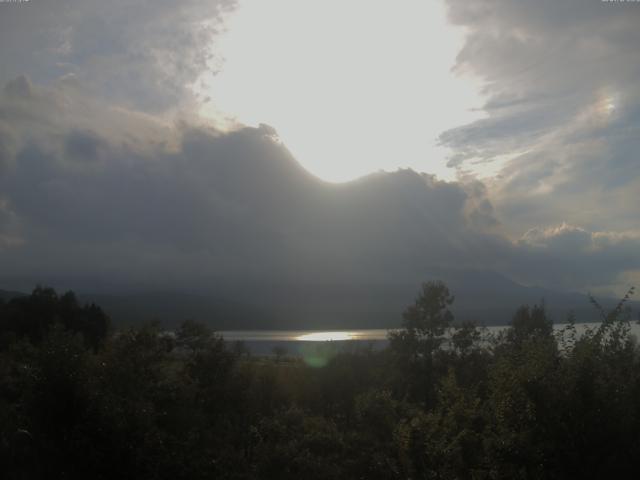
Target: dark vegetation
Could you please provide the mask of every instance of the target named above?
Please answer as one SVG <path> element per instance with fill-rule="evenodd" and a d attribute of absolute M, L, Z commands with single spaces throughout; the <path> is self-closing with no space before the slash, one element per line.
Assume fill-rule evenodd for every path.
<path fill-rule="evenodd" d="M 390 333 L 389 347 L 381 352 L 366 348 L 334 354 L 320 369 L 279 350 L 274 357 L 251 357 L 240 344 L 230 345 L 202 324 L 185 321 L 173 335 L 166 335 L 157 324 L 110 332 L 106 315 L 97 305 L 80 306 L 72 292 L 59 296 L 51 289 L 37 288 L 31 295 L 0 303 L 0 477 L 62 479 L 426 479 L 633 478 L 640 467 L 640 351 L 629 331 L 630 314 L 624 307 L 630 293 L 608 314 L 593 300 L 602 318 L 599 326 L 579 335 L 572 319 L 564 329 L 555 332 L 543 306 L 519 308 L 509 328 L 494 337 L 472 324 L 455 325 L 450 309 L 453 299 L 444 283 L 425 283 L 415 303 L 405 310 L 403 329 Z"/>

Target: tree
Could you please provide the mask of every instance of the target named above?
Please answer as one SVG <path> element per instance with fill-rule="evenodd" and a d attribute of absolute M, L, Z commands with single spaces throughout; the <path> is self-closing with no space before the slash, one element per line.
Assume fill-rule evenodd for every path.
<path fill-rule="evenodd" d="M 0 308 L 0 333 L 7 334 L 12 334 L 20 338 L 26 338 L 35 345 L 42 343 L 55 325 L 59 325 L 66 331 L 82 334 L 85 344 L 95 351 L 102 346 L 109 332 L 110 321 L 108 316 L 95 304 L 81 306 L 74 293 L 70 291 L 60 296 L 52 288 L 37 286 L 30 295 L 14 298 Z"/>
<path fill-rule="evenodd" d="M 184 320 L 180 325 L 175 334 L 177 346 L 186 349 L 189 353 L 193 354 L 204 351 L 214 343 L 217 339 L 217 338 L 211 328 L 205 324 L 194 320 Z"/>
<path fill-rule="evenodd" d="M 441 346 L 445 334 L 451 326 L 454 318 L 449 308 L 454 299 L 446 285 L 440 281 L 432 281 L 423 283 L 421 291 L 414 304 L 408 307 L 403 314 L 403 328 L 399 331 L 391 332 L 389 336 L 391 347 L 399 353 L 415 356 L 421 356 L 430 355 Z"/>
<path fill-rule="evenodd" d="M 445 339 L 445 335 L 451 327 L 454 317 L 449 308 L 455 299 L 447 287 L 442 281 L 430 281 L 423 284 L 419 295 L 414 304 L 408 307 L 403 314 L 403 327 L 400 331 L 390 332 L 389 337 L 391 351 L 395 354 L 401 369 L 410 380 L 409 385 L 410 392 L 413 396 L 424 399 L 425 406 L 429 407 L 435 400 L 435 386 L 439 364 L 434 359 Z"/>
<path fill-rule="evenodd" d="M 286 347 L 282 345 L 277 345 L 273 347 L 272 352 L 276 358 L 276 363 L 280 363 L 285 356 L 286 356 L 288 352 Z"/>
<path fill-rule="evenodd" d="M 535 305 L 531 308 L 527 305 L 519 307 L 514 316 L 511 323 L 511 327 L 508 334 L 510 340 L 516 343 L 520 343 L 523 341 L 534 337 L 539 338 L 549 338 L 553 332 L 553 322 L 547 317 L 544 303 L 539 306 Z"/>

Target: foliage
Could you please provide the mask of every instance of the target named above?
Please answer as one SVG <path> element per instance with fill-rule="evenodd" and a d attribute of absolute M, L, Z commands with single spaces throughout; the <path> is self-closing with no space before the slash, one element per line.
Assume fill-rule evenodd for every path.
<path fill-rule="evenodd" d="M 12 337 L 25 338 L 34 344 L 40 344 L 55 325 L 61 325 L 63 329 L 82 335 L 86 344 L 94 349 L 98 349 L 107 336 L 109 329 L 109 317 L 95 304 L 81 306 L 73 292 L 68 292 L 60 296 L 52 289 L 39 286 L 32 291 L 31 295 L 13 298 L 6 304 L 0 302 L 0 339 L 0 343 L 10 343 Z"/>
<path fill-rule="evenodd" d="M 228 344 L 205 325 L 187 320 L 171 335 L 155 323 L 109 333 L 107 316 L 96 306 L 80 306 L 72 292 L 59 297 L 53 290 L 39 287 L 29 296 L 0 305 L 0 460 L 5 478 L 274 479 L 432 479 L 629 478 L 640 465 L 640 351 L 630 331 L 630 313 L 625 305 L 632 291 L 609 313 L 592 300 L 603 316 L 600 326 L 582 332 L 572 316 L 564 328 L 554 329 L 543 305 L 517 309 L 509 328 L 494 337 L 471 323 L 456 324 L 450 309 L 454 298 L 443 283 L 425 283 L 415 303 L 405 310 L 403 328 L 389 335 L 389 348 L 336 351 L 322 368 L 311 367 L 301 359 L 278 350 L 273 357 L 252 357 L 242 345 Z"/>

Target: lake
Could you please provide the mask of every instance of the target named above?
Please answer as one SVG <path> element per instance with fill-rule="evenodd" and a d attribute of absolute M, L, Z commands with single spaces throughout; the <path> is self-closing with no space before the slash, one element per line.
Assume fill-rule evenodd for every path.
<path fill-rule="evenodd" d="M 306 356 L 309 351 L 317 350 L 319 351 L 367 348 L 380 349 L 387 345 L 387 329 L 355 329 L 351 330 L 254 330 L 222 331 L 218 332 L 229 342 L 242 341 L 252 354 L 264 355 L 272 354 L 275 347 L 280 347 L 289 354 Z M 589 328 L 596 328 L 600 323 L 577 323 L 576 328 L 579 335 Z M 640 337 L 640 325 L 635 322 L 631 322 L 631 333 L 637 337 Z M 490 333 L 496 333 L 507 328 L 507 326 L 487 326 L 486 331 Z M 566 324 L 554 324 L 554 330 L 558 331 L 566 326 Z"/>

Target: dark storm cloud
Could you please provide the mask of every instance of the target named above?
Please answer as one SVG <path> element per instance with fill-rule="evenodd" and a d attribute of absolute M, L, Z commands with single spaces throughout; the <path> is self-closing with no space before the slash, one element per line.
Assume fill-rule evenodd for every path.
<path fill-rule="evenodd" d="M 437 269 L 466 268 L 497 270 L 525 282 L 576 288 L 611 283 L 619 273 L 638 267 L 637 237 L 564 226 L 531 230 L 515 243 L 497 233 L 502 226 L 495 215 L 486 185 L 478 181 L 447 182 L 408 170 L 374 174 L 346 184 L 327 184 L 306 173 L 278 141 L 274 130 L 267 126 L 223 132 L 192 122 L 162 123 L 155 118 L 122 108 L 110 108 L 67 83 L 48 89 L 25 81 L 30 93 L 26 97 L 17 89 L 5 89 L 0 105 L 0 121 L 6 165 L 0 177 L 0 258 L 3 282 L 18 277 L 41 281 L 51 278 L 81 279 L 96 278 L 121 288 L 132 285 L 148 288 L 214 289 L 220 282 L 305 283 L 365 282 L 415 284 Z"/>
<path fill-rule="evenodd" d="M 94 132 L 85 130 L 76 130 L 69 133 L 66 137 L 64 144 L 65 153 L 69 158 L 76 159 L 80 161 L 96 161 L 108 153 L 107 151 L 108 147 L 104 141 Z"/>
<path fill-rule="evenodd" d="M 640 177 L 638 173 L 640 88 L 637 81 L 640 75 L 640 29 L 640 5 L 631 2 L 563 1 L 518 2 L 503 0 L 483 0 L 476 2 L 447 0 L 449 18 L 454 23 L 466 27 L 468 35 L 455 67 L 458 72 L 479 76 L 484 82 L 486 118 L 443 133 L 439 140 L 454 150 L 449 163 L 465 170 L 471 161 L 489 161 L 506 155 L 513 157 L 489 185 L 496 213 L 512 234 L 520 235 L 534 225 L 557 225 L 565 221 L 595 230 L 638 231 L 638 211 L 634 200 L 640 192 Z"/>
<path fill-rule="evenodd" d="M 304 171 L 277 140 L 271 127 L 243 128 L 228 134 L 192 124 L 167 125 L 122 109 L 110 110 L 85 97 L 74 102 L 74 92 L 64 85 L 55 89 L 32 87 L 31 97 L 24 99 L 8 88 L 0 105 L 0 118 L 14 118 L 7 128 L 14 146 L 0 183 L 4 211 L 16 218 L 21 229 L 3 232 L 20 238 L 20 246 L 3 250 L 4 274 L 48 272 L 107 272 L 157 281 L 178 276 L 194 284 L 204 277 L 220 275 L 293 276 L 320 276 L 327 279 L 343 275 L 362 278 L 372 275 L 385 276 L 389 270 L 421 269 L 440 262 L 447 255 L 455 251 L 459 264 L 473 262 L 474 244 L 479 244 L 471 223 L 492 224 L 482 188 L 443 182 L 411 171 L 374 175 L 350 184 L 334 185 L 321 182 Z M 151 275 L 147 272 L 164 272 L 165 277 Z"/>

